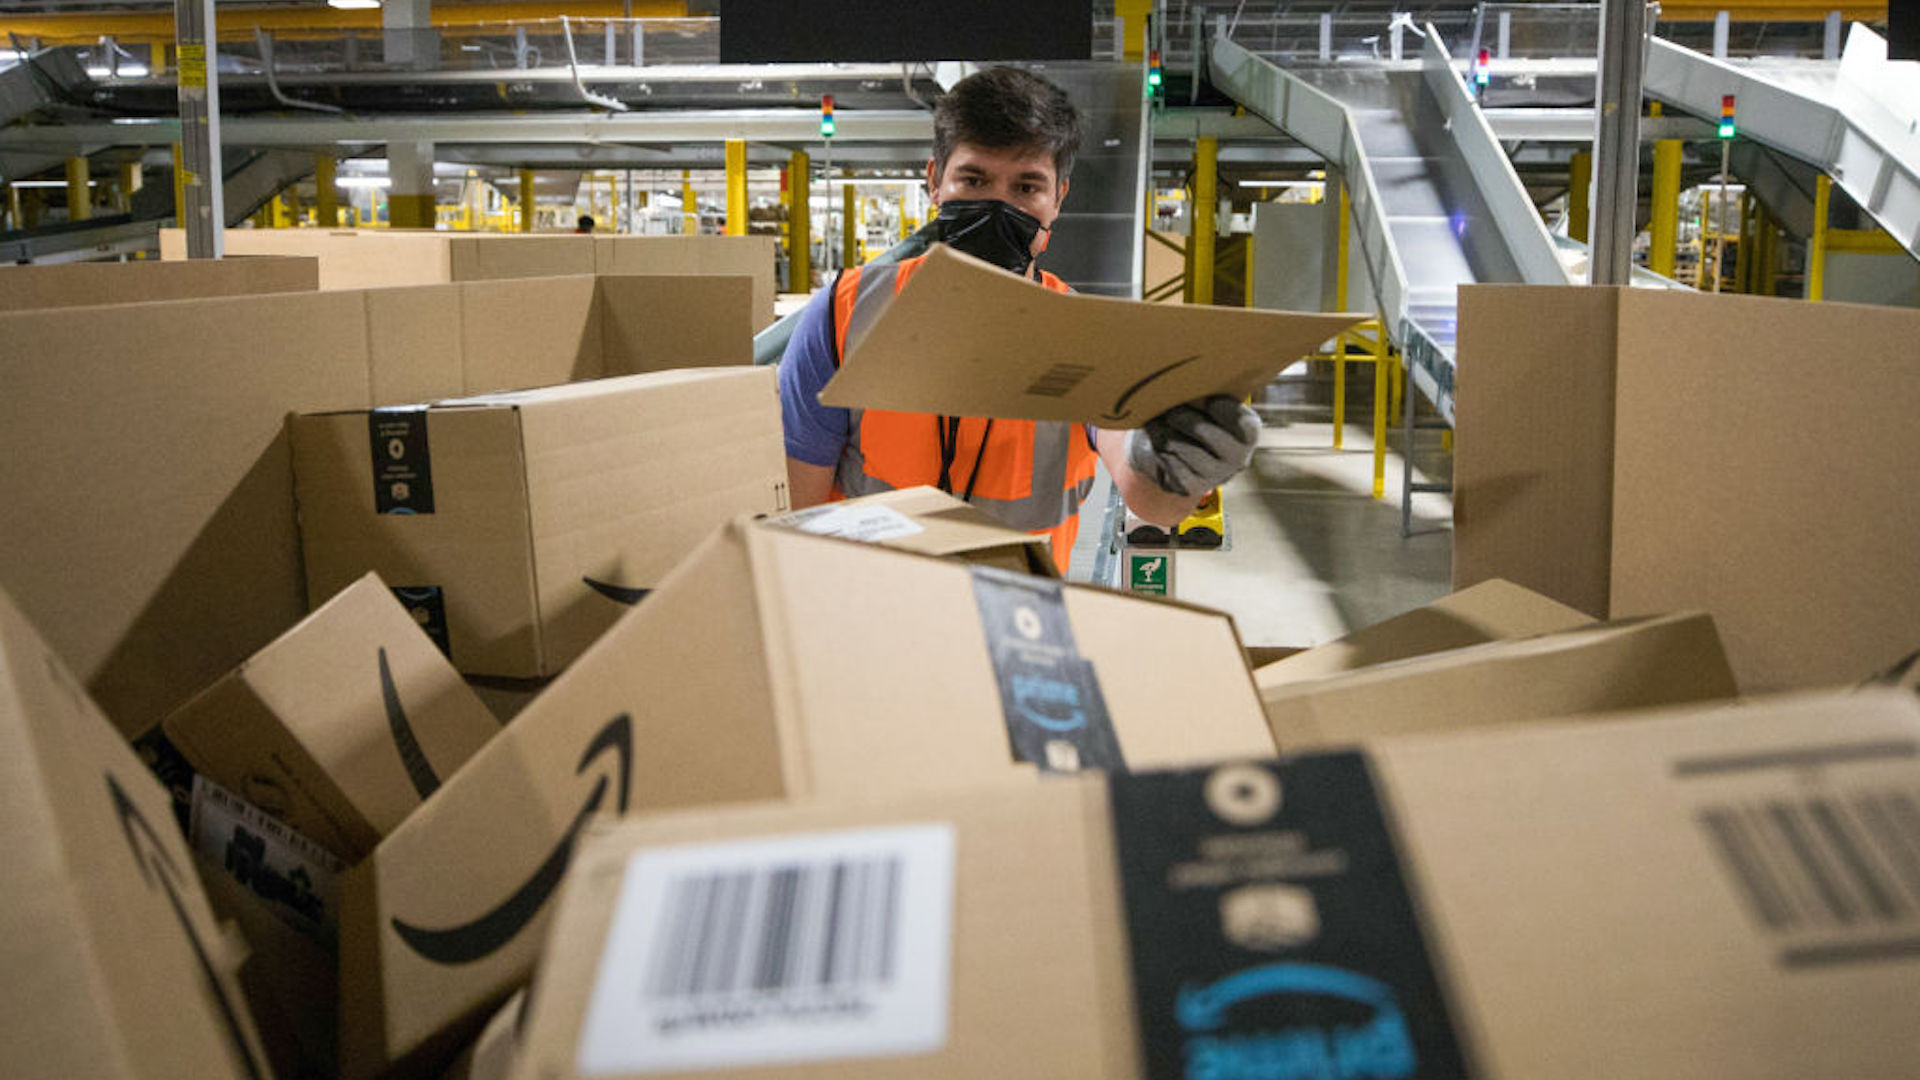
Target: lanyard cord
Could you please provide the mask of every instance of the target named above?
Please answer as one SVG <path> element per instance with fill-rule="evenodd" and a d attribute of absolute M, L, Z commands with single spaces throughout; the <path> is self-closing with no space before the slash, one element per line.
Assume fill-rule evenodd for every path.
<path fill-rule="evenodd" d="M 938 485 L 943 492 L 953 494 L 951 468 L 957 455 L 960 418 L 942 416 L 937 418 L 941 464 Z M 993 418 L 988 418 L 983 429 L 978 450 L 964 493 L 961 497 L 963 501 L 971 501 L 981 469 L 988 441 L 993 425 Z"/>

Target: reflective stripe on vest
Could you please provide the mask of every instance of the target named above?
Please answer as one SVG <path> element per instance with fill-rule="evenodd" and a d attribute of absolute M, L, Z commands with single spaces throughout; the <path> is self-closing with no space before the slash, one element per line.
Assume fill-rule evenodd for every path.
<path fill-rule="evenodd" d="M 1078 513 L 1094 482 L 1096 455 L 1081 424 L 996 419 L 982 448 L 983 419 L 962 420 L 951 471 L 952 486 L 963 493 L 977 463 L 981 468 L 970 502 L 1012 528 L 1052 534 L 1056 564 L 1064 571 L 1078 530 Z M 850 437 L 835 472 L 835 490 L 849 498 L 937 481 L 940 471 L 939 418 L 931 414 L 850 409 Z M 834 287 L 836 365 L 849 345 L 863 335 L 885 304 L 880 302 L 903 286 L 922 262 L 922 256 L 893 264 L 845 270 Z M 1043 274 L 1042 284 L 1058 292 L 1069 288 L 1052 274 Z"/>

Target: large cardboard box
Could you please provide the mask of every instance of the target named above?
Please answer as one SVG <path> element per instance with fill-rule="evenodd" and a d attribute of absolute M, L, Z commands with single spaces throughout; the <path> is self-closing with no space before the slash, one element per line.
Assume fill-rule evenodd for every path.
<path fill-rule="evenodd" d="M 340 292 L 297 293 L 0 314 L 0 451 L 17 466 L 0 473 L 0 580 L 124 732 L 142 731 L 290 627 L 307 611 L 285 427 L 286 413 L 381 406 L 671 368 L 750 363 L 749 283 L 735 278 L 572 277 Z"/>
<path fill-rule="evenodd" d="M 225 241 L 228 255 L 300 255 L 319 259 L 319 288 L 331 290 L 582 274 L 694 276 L 739 275 L 751 278 L 752 331 L 772 323 L 776 284 L 775 238 L 771 236 L 605 236 L 470 234 L 401 230 L 303 229 L 229 229 Z M 162 259 L 185 259 L 184 231 L 177 229 L 161 230 Z"/>
<path fill-rule="evenodd" d="M 1713 612 L 1742 685 L 1754 690 L 1851 683 L 1893 663 L 1920 642 L 1920 561 L 1912 558 L 1913 538 L 1920 535 L 1920 495 L 1907 480 L 1904 465 L 1920 453 L 1920 383 L 1908 377 L 1903 351 L 1886 345 L 1920 335 L 1920 311 L 1669 291 L 1484 286 L 1462 290 L 1453 578 L 1457 587 L 1502 576 L 1601 618 L 1692 608 Z"/>
<path fill-rule="evenodd" d="M 1076 753 L 1091 763 L 1106 747 L 1136 769 L 1266 755 L 1273 747 L 1229 617 L 1214 612 L 742 521 L 713 535 L 648 598 L 626 615 L 344 881 L 342 912 L 343 1073 L 360 1080 L 401 1061 L 408 1071 L 431 1067 L 471 1034 L 474 1022 L 528 976 L 573 839 L 590 816 L 768 798 L 867 797 L 885 792 L 1015 780 Z"/>
<path fill-rule="evenodd" d="M 0 268 L 0 311 L 28 310 L 263 293 L 311 291 L 319 287 L 318 261 L 311 258 L 275 256 L 174 262 L 81 263 Z"/>
<path fill-rule="evenodd" d="M 1111 1080 L 1151 1076 L 1420 1077 L 1762 1080 L 1910 1077 L 1920 1044 L 1909 1006 L 1920 985 L 1910 939 L 1920 884 L 1904 873 L 1917 827 L 1890 816 L 1919 779 L 1920 701 L 1888 694 L 1802 698 L 1631 721 L 1380 739 L 1363 749 L 1185 772 L 1081 779 L 852 805 L 763 806 L 640 817 L 591 829 L 571 871 L 533 987 L 517 1077 L 576 1077 L 1011 1078 Z"/>
<path fill-rule="evenodd" d="M 662 372 L 440 402 L 427 406 L 296 416 L 289 422 L 308 591 L 318 601 L 361 574 L 375 570 L 420 613 L 461 672 L 526 679 L 557 674 L 713 529 L 738 515 L 786 511 L 786 474 L 776 373 L 768 367 Z"/>
<path fill-rule="evenodd" d="M 885 301 L 870 324 L 850 338 L 845 362 L 819 396 L 828 405 L 968 416 L 1095 423 L 1107 428 L 1136 428 L 1170 407 L 1217 392 L 1245 398 L 1308 352 L 1360 321 L 1363 316 L 1163 305 L 1100 296 L 1057 293 L 937 244 L 902 288 Z"/>
<path fill-rule="evenodd" d="M 1493 641 L 1525 637 L 1571 629 L 1594 621 L 1583 613 L 1507 581 L 1493 578 L 1451 594 L 1433 603 L 1366 627 L 1335 641 L 1299 652 L 1255 669 L 1255 683 L 1263 688 L 1339 674 L 1365 667 Z"/>
<path fill-rule="evenodd" d="M 293 628 L 164 720 L 165 735 L 198 772 L 274 814 L 302 835 L 349 862 L 359 860 L 500 730 L 500 725 L 376 574 L 368 573 L 341 590 Z"/>
<path fill-rule="evenodd" d="M 1048 536 L 1012 530 L 966 502 L 930 486 L 920 486 L 832 502 L 767 519 L 770 525 L 789 527 L 817 535 L 841 537 L 1013 571 L 1059 577 Z"/>
<path fill-rule="evenodd" d="M 0 816 L 5 872 L 0 878 L 0 1055 L 0 1075 L 26 1080 L 80 1077 L 198 1077 L 258 1080 L 272 1075 L 235 978 L 241 953 L 216 923 L 195 872 L 192 856 L 174 823 L 168 796 L 9 599 L 0 591 Z"/>
<path fill-rule="evenodd" d="M 1515 640 L 1493 642 L 1372 666 L 1348 673 L 1260 686 L 1261 699 L 1276 740 L 1283 751 L 1342 744 L 1380 735 L 1431 731 L 1733 698 L 1738 691 L 1710 616 L 1695 613 L 1627 620 Z"/>

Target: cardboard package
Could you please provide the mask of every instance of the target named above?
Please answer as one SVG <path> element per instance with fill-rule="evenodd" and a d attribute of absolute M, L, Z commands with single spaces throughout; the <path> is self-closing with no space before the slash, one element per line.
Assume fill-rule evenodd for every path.
<path fill-rule="evenodd" d="M 665 369 L 750 363 L 749 283 L 739 278 L 570 277 L 343 292 L 295 293 L 0 313 L 0 452 L 28 466 L 0 471 L 0 580 L 123 732 L 142 732 L 298 621 L 309 610 L 295 522 L 286 413 L 357 409 Z"/>
<path fill-rule="evenodd" d="M 256 257 L 172 262 L 84 263 L 7 267 L 0 271 L 0 312 L 264 293 L 311 291 L 318 288 L 319 272 L 316 259 L 287 256 Z"/>
<path fill-rule="evenodd" d="M 752 332 L 772 322 L 776 280 L 774 236 L 598 236 L 469 234 L 403 230 L 301 229 L 275 230 L 229 229 L 226 234 L 227 255 L 300 255 L 319 261 L 319 288 L 333 290 L 585 274 L 615 275 L 742 276 L 752 278 Z M 164 228 L 161 232 L 162 259 L 185 259 L 184 231 Z"/>
<path fill-rule="evenodd" d="M 213 912 L 220 920 L 233 924 L 246 943 L 246 955 L 238 970 L 239 983 L 251 1015 L 255 1018 L 274 1076 L 282 1080 L 324 1080 L 337 1075 L 337 951 L 294 928 L 276 916 L 258 894 L 237 882 L 228 869 L 195 851 L 195 864 Z"/>
<path fill-rule="evenodd" d="M 919 486 L 834 502 L 766 519 L 768 524 L 795 528 L 802 532 L 882 544 L 891 547 L 1019 572 L 1059 578 L 1048 536 L 1012 530 L 966 502 L 930 486 Z"/>
<path fill-rule="evenodd" d="M 0 876 L 0 912 L 6 913 L 0 947 L 0 1075 L 27 1080 L 85 1077 L 197 1077 L 254 1080 L 272 1075 L 236 979 L 240 950 L 215 921 L 186 845 L 174 823 L 168 796 L 5 594 L 0 591 L 0 815 L 5 874 Z"/>
<path fill-rule="evenodd" d="M 299 833 L 349 862 L 359 860 L 500 730 L 499 722 L 471 691 L 377 574 L 368 573 L 346 587 L 281 637 L 169 716 L 162 725 L 169 742 L 202 774 L 278 817 Z"/>
<path fill-rule="evenodd" d="M 1595 621 L 1583 613 L 1507 581 L 1491 579 L 1450 594 L 1433 603 L 1355 631 L 1342 638 L 1255 668 L 1255 682 L 1263 688 L 1348 672 L 1365 667 L 1493 641 L 1525 637 L 1571 629 Z"/>
<path fill-rule="evenodd" d="M 1920 640 L 1920 561 L 1912 558 L 1912 538 L 1920 535 L 1920 499 L 1904 470 L 1920 451 L 1920 383 L 1908 377 L 1903 353 L 1885 346 L 1920 335 L 1920 311 L 1660 290 L 1476 286 L 1462 289 L 1456 455 L 1453 580 L 1458 587 L 1502 576 L 1601 618 L 1697 608 L 1714 614 L 1741 685 L 1756 691 L 1853 683 L 1898 661 Z M 1808 379 L 1807 365 L 1832 355 L 1849 358 L 1835 378 Z"/>
<path fill-rule="evenodd" d="M 1215 612 L 741 521 L 709 537 L 652 595 L 626 615 L 344 881 L 342 915 L 342 1069 L 349 1080 L 363 1080 L 401 1061 L 407 1070 L 431 1069 L 471 1034 L 474 1023 L 528 976 L 574 836 L 590 816 L 769 798 L 865 798 L 888 792 L 1019 779 L 1037 767 L 1118 759 L 1133 769 L 1272 754 L 1273 746 L 1229 618 Z"/>
<path fill-rule="evenodd" d="M 552 679 L 512 679 L 469 675 L 465 680 L 468 686 L 500 723 L 504 725 L 514 719 L 543 690 L 551 683 Z"/>
<path fill-rule="evenodd" d="M 1289 313 L 1191 306 L 1167 306 L 1108 297 L 1054 292 L 937 244 L 903 287 L 888 300 L 865 330 L 850 340 L 845 363 L 819 395 L 825 405 L 969 416 L 1094 423 L 1107 428 L 1135 428 L 1174 405 L 1220 392 L 1243 399 L 1307 353 L 1363 319 L 1355 315 Z"/>
<path fill-rule="evenodd" d="M 1469 1076 L 1491 1080 L 1597 1076 L 1628 1080 L 1910 1076 L 1920 1043 L 1909 1005 L 1920 986 L 1910 935 L 1920 884 L 1903 872 L 1917 827 L 1898 817 L 1919 777 L 1920 701 L 1887 693 L 1782 699 L 1735 710 L 1676 711 L 1638 720 L 1379 739 L 1360 750 L 1178 772 L 908 796 L 860 805 L 756 806 L 631 818 L 590 829 L 566 883 L 532 992 L 517 1077 L 909 1078 L 982 1077 L 1107 1080 L 1151 1076 Z"/>
<path fill-rule="evenodd" d="M 1262 704 L 1282 751 L 1343 744 L 1378 735 L 1423 732 L 1733 698 L 1738 690 L 1710 616 L 1685 613 L 1595 625 L 1527 638 L 1493 642 L 1372 666 L 1348 673 L 1286 682 L 1269 679 L 1260 689 Z"/>
<path fill-rule="evenodd" d="M 664 576 L 710 530 L 737 515 L 786 510 L 785 456 L 775 371 L 752 367 L 656 373 L 434 403 L 430 406 L 306 415 L 289 420 L 308 591 L 317 601 L 370 569 L 382 574 L 446 650 L 456 667 L 469 674 L 529 678 L 556 674 Z"/>

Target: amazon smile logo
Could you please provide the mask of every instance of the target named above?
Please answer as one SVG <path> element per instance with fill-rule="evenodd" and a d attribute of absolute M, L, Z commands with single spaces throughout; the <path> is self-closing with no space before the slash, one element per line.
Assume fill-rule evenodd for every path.
<path fill-rule="evenodd" d="M 1241 971 L 1209 984 L 1182 987 L 1173 1008 L 1177 1022 L 1191 1035 L 1184 1047 L 1187 1076 L 1199 1080 L 1405 1080 L 1416 1073 L 1419 1057 L 1393 989 L 1381 981 L 1339 968 L 1311 963 L 1279 963 Z M 1350 1023 L 1310 1023 L 1251 1031 L 1228 1031 L 1230 1010 L 1245 1003 L 1273 997 L 1331 999 L 1357 1006 L 1371 1018 Z"/>
<path fill-rule="evenodd" d="M 180 896 L 182 873 L 160 842 L 151 825 L 109 772 L 105 777 L 108 793 L 134 860 L 148 886 L 162 892 L 188 940 L 211 998 L 217 1006 L 232 1050 L 249 1080 L 264 1080 L 269 1075 L 263 1064 L 257 1060 L 241 1019 L 242 1011 L 230 998 L 194 925 L 185 911 Z"/>
<path fill-rule="evenodd" d="M 428 761 L 406 714 L 391 673 L 387 652 L 383 646 L 378 651 L 378 663 L 382 695 L 391 735 L 403 765 L 416 791 L 423 800 L 435 792 L 440 785 L 440 780 Z"/>
<path fill-rule="evenodd" d="M 1130 401 L 1149 385 L 1178 369 L 1198 359 L 1200 354 L 1195 354 L 1172 363 L 1150 373 L 1134 383 L 1117 398 L 1113 407 L 1102 418 L 1109 421 L 1123 421 L 1129 419 L 1132 413 Z"/>
<path fill-rule="evenodd" d="M 597 580 L 588 576 L 583 576 L 582 581 L 599 594 L 624 605 L 631 606 L 636 605 L 650 593 L 652 589 L 619 586 Z"/>
<path fill-rule="evenodd" d="M 494 908 L 463 924 L 439 929 L 420 927 L 394 916 L 390 925 L 406 945 L 424 959 L 447 966 L 470 963 L 489 956 L 514 939 L 538 913 L 563 878 L 578 834 L 589 818 L 601 811 L 609 793 L 610 777 L 601 775 L 558 843 L 526 880 Z M 621 713 L 604 725 L 587 745 L 576 767 L 576 775 L 584 774 L 597 759 L 611 752 L 617 761 L 617 784 L 613 784 L 616 813 L 626 813 L 631 784 L 632 738 L 630 714 Z"/>

